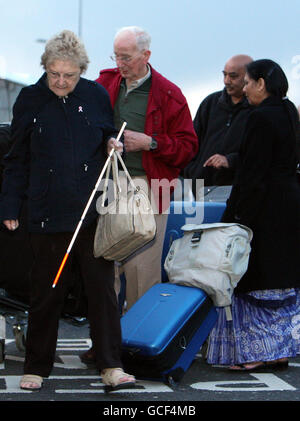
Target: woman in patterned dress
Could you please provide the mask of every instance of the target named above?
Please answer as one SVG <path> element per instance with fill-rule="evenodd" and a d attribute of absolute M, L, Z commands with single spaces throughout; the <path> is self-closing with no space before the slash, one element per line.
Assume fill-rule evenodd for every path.
<path fill-rule="evenodd" d="M 296 135 L 299 129 L 299 121 L 296 108 L 286 97 L 288 86 L 287 78 L 279 65 L 271 60 L 264 59 L 252 62 L 247 67 L 244 91 L 250 104 L 255 106 L 246 123 L 245 133 L 239 155 L 239 169 L 222 220 L 226 222 L 237 222 L 252 228 L 253 236 L 248 269 L 235 290 L 232 303 L 232 321 L 227 320 L 223 309 L 218 309 L 219 315 L 218 321 L 210 336 L 207 358 L 209 364 L 229 365 L 233 370 L 249 370 L 272 367 L 287 367 L 289 357 L 296 356 L 299 346 L 298 338 L 300 329 L 299 293 L 300 279 L 300 187 L 296 177 L 297 160 L 296 145 Z"/>

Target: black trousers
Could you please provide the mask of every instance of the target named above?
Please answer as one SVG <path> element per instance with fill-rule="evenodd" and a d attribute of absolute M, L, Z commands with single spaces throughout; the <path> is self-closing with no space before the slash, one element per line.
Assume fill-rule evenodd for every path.
<path fill-rule="evenodd" d="M 31 298 L 26 341 L 26 352 L 24 370 L 24 374 L 35 374 L 46 378 L 50 375 L 54 362 L 59 323 L 67 290 L 67 275 L 71 268 L 72 260 L 76 259 L 80 269 L 88 304 L 88 316 L 93 343 L 96 351 L 97 367 L 100 371 L 105 368 L 114 367 L 122 367 L 121 359 L 121 338 L 120 317 L 116 294 L 114 288 L 114 263 L 100 258 L 93 258 L 93 246 L 94 234 L 96 225 L 94 224 L 80 230 L 56 287 L 52 288 L 53 282 L 72 237 L 72 233 L 38 234 L 31 234 L 31 240 L 34 256 L 34 262 L 32 272 L 32 283 Z"/>

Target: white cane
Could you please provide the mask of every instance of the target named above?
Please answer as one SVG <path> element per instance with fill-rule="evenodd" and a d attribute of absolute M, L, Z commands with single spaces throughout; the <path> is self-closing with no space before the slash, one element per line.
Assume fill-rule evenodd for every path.
<path fill-rule="evenodd" d="M 109 163 L 115 150 L 113 147 L 105 163 L 97 181 L 94 189 L 89 199 L 81 217 L 67 250 L 53 283 L 52 288 L 55 288 L 68 257 L 70 253 L 79 231 L 84 220 L 87 212 L 97 191 L 104 174 Z M 127 124 L 125 121 L 122 126 L 116 139 L 116 141 L 119 141 Z"/>

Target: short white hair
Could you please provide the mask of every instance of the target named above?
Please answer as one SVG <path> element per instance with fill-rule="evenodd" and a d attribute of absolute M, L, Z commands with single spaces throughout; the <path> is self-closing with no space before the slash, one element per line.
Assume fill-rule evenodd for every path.
<path fill-rule="evenodd" d="M 124 33 L 130 33 L 134 35 L 135 35 L 137 47 L 140 51 L 145 50 L 150 50 L 151 38 L 149 34 L 142 28 L 137 26 L 126 26 L 128 27 L 123 27 L 116 32 L 114 40 Z"/>
<path fill-rule="evenodd" d="M 63 30 L 61 33 L 57 34 L 50 39 L 45 46 L 45 50 L 41 58 L 41 64 L 45 70 L 50 63 L 56 60 L 69 60 L 71 61 L 80 67 L 81 73 L 83 73 L 88 69 L 89 60 L 84 46 L 82 42 L 72 31 L 68 30 Z"/>

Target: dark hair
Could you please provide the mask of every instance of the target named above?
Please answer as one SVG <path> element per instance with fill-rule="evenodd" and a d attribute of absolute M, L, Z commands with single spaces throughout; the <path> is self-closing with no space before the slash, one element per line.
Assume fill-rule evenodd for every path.
<path fill-rule="evenodd" d="M 258 81 L 261 77 L 265 81 L 266 89 L 268 93 L 277 97 L 282 98 L 286 96 L 288 89 L 288 81 L 286 76 L 282 69 L 278 64 L 271 60 L 267 59 L 262 59 L 251 62 L 247 65 L 246 70 L 251 79 Z"/>
<path fill-rule="evenodd" d="M 299 115 L 297 110 L 294 104 L 286 97 L 288 89 L 288 81 L 285 74 L 282 69 L 278 64 L 271 60 L 267 59 L 260 59 L 262 60 L 257 60 L 250 63 L 246 66 L 246 70 L 250 78 L 258 81 L 259 78 L 263 78 L 265 82 L 267 92 L 281 100 L 290 122 L 295 138 L 297 139 L 299 127 Z"/>

